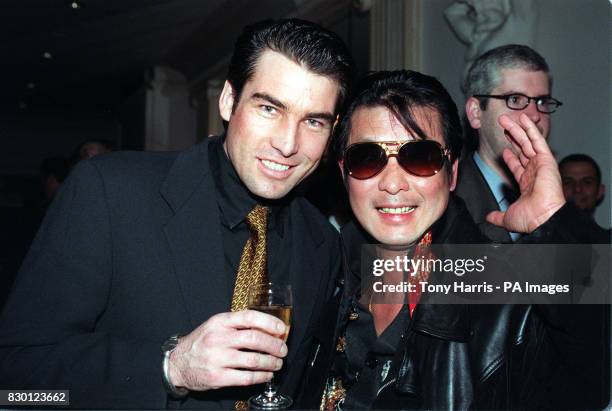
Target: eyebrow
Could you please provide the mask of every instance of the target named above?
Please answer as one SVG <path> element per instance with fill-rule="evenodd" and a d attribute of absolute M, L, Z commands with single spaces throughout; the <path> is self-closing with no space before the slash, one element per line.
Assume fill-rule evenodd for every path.
<path fill-rule="evenodd" d="M 286 111 L 287 107 L 287 106 L 279 100 L 270 95 L 266 93 L 262 93 L 256 92 L 258 93 L 254 93 L 251 97 L 255 99 L 262 100 L 266 101 Z"/>
<path fill-rule="evenodd" d="M 287 106 L 276 98 L 266 93 L 257 92 L 252 95 L 251 98 L 266 101 L 274 105 L 283 110 L 287 110 Z M 314 112 L 310 113 L 307 113 L 305 117 L 308 118 L 313 118 L 322 119 L 326 120 L 330 122 L 334 120 L 335 118 L 334 114 L 330 112 Z"/>
<path fill-rule="evenodd" d="M 500 94 L 506 96 L 511 95 L 518 94 L 522 95 L 527 96 L 529 95 L 521 91 L 509 91 L 507 92 Z M 535 96 L 533 97 L 538 98 L 552 98 L 552 94 L 550 93 L 548 94 L 543 94 Z"/>
<path fill-rule="evenodd" d="M 335 121 L 335 117 L 332 113 L 328 112 L 315 112 L 313 113 L 309 113 L 305 116 L 308 118 L 314 118 L 319 119 L 326 120 L 331 123 L 331 122 Z"/>

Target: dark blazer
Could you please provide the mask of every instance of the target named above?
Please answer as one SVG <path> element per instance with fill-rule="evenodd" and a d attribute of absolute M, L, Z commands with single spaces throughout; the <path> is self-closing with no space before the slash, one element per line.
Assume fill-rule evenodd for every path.
<path fill-rule="evenodd" d="M 80 163 L 64 185 L 49 212 L 20 271 L 10 298 L 0 318 L 0 388 L 70 389 L 70 406 L 81 408 L 140 408 L 155 409 L 179 406 L 165 394 L 161 379 L 161 343 L 172 334 L 190 332 L 216 313 L 229 311 L 234 279 L 224 275 L 224 256 L 214 184 L 208 167 L 208 140 L 182 153 L 141 153 L 119 152 Z M 291 371 L 281 379 L 289 393 L 298 382 L 305 355 L 298 354 L 303 346 L 311 346 L 306 331 L 319 316 L 339 267 L 338 240 L 335 231 L 315 208 L 303 199 L 293 198 L 280 212 L 293 229 L 284 232 L 284 240 L 292 244 L 290 271 L 286 274 L 294 292 L 294 313 L 285 368 Z M 186 408 L 233 408 L 234 399 L 245 399 L 246 391 L 239 389 L 223 389 L 191 394 L 181 405 Z"/>
<path fill-rule="evenodd" d="M 601 409 L 610 401 L 609 382 L 609 306 L 569 305 L 433 305 L 421 304 L 415 309 L 413 317 L 403 334 L 390 368 L 388 380 L 378 391 L 371 409 L 411 409 L 408 404 L 419 404 L 418 409 L 448 410 L 483 409 Z M 361 244 L 372 242 L 357 225 L 350 224 L 343 227 L 342 238 L 344 265 L 344 289 L 326 309 L 320 328 L 315 331 L 315 342 L 298 400 L 298 406 L 307 409 L 318 408 L 327 377 L 332 367 L 338 339 L 350 319 L 350 298 L 360 287 Z M 434 242 L 452 244 L 487 243 L 473 222 L 462 201 L 451 197 L 449 207 L 433 229 Z M 568 220 L 573 221 L 577 211 L 567 205 L 523 242 L 529 239 L 545 243 L 571 236 L 577 241 L 586 242 L 592 238 L 590 233 L 566 229 Z"/>
<path fill-rule="evenodd" d="M 458 178 L 456 188 L 454 192 L 456 195 L 463 199 L 471 216 L 483 235 L 495 242 L 502 243 L 511 243 L 512 239 L 507 231 L 486 221 L 486 217 L 489 212 L 499 210 L 498 204 L 484 177 L 475 163 L 470 152 L 468 156 L 460 161 L 458 169 Z"/>

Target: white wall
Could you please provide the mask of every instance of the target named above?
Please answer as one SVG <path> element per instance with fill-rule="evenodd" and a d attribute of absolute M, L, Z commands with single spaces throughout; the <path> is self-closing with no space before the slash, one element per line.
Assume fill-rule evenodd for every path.
<path fill-rule="evenodd" d="M 155 66 L 152 72 L 153 76 L 145 93 L 145 150 L 151 151 L 168 150 L 183 150 L 196 143 L 196 134 L 197 122 L 196 110 L 191 104 L 189 86 L 185 76 L 181 73 L 168 67 L 160 66 Z"/>
<path fill-rule="evenodd" d="M 612 133 L 611 118 L 611 53 L 612 49 L 611 24 L 611 5 L 609 0 L 535 0 L 538 14 L 535 44 L 531 45 L 547 59 L 554 76 L 554 96 L 565 104 L 552 116 L 553 126 L 550 143 L 558 159 L 568 154 L 579 152 L 591 155 L 600 165 L 608 193 L 596 213 L 596 219 L 601 226 L 610 227 L 612 216 L 610 199 L 612 195 L 611 168 L 611 137 Z M 422 0 L 423 33 L 422 44 L 423 71 L 437 77 L 449 90 L 460 107 L 465 99 L 460 90 L 460 80 L 466 47 L 455 37 L 443 16 L 443 10 L 451 4 L 452 0 Z"/>

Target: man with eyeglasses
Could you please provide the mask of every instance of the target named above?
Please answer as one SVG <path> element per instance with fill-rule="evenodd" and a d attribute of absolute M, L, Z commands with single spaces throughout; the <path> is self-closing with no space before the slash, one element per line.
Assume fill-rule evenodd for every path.
<path fill-rule="evenodd" d="M 505 230 L 490 223 L 486 216 L 492 211 L 505 211 L 515 198 L 518 191 L 512 174 L 506 166 L 501 154 L 506 147 L 512 150 L 511 144 L 497 120 L 502 113 L 516 122 L 522 113 L 526 114 L 544 137 L 548 138 L 550 130 L 550 116 L 562 103 L 552 97 L 552 79 L 549 67 L 544 58 L 530 47 L 522 45 L 504 45 L 488 51 L 474 61 L 466 77 L 464 87 L 467 97 L 465 105 L 466 118 L 472 130 L 478 137 L 478 149 L 461 161 L 456 193 L 463 198 L 472 216 L 484 235 L 497 242 L 506 243 L 518 240 L 519 235 Z"/>
<path fill-rule="evenodd" d="M 461 125 L 456 105 L 444 87 L 433 77 L 411 71 L 373 72 L 362 81 L 338 127 L 333 144 L 355 219 L 341 230 L 344 275 L 341 288 L 313 331 L 313 342 L 296 409 L 348 410 L 353 409 L 460 409 L 594 409 L 610 402 L 605 379 L 595 370 L 608 362 L 596 348 L 603 344 L 597 328 L 585 327 L 583 321 L 594 309 L 575 305 L 492 304 L 478 305 L 471 301 L 436 304 L 418 291 L 420 282 L 443 284 L 462 274 L 457 271 L 442 272 L 429 268 L 386 268 L 384 273 L 374 274 L 369 256 L 387 263 L 403 256 L 414 261 L 445 256 L 441 244 L 455 250 L 458 244 L 477 244 L 499 263 L 485 273 L 510 279 L 526 266 L 509 255 L 495 254 L 495 250 L 520 248 L 491 246 L 474 223 L 462 200 L 454 196 L 462 140 Z M 504 159 L 520 184 L 521 196 L 506 211 L 493 214 L 495 224 L 527 234 L 520 242 L 556 242 L 560 237 L 585 240 L 589 235 L 577 228 L 590 225 L 589 218 L 565 203 L 556 162 L 536 124 L 524 113 L 515 121 L 505 114 L 497 120 L 513 139 L 513 151 L 504 150 Z M 372 278 L 387 285 L 409 284 L 404 288 L 381 292 L 370 286 Z M 544 261 L 540 256 L 527 267 Z"/>

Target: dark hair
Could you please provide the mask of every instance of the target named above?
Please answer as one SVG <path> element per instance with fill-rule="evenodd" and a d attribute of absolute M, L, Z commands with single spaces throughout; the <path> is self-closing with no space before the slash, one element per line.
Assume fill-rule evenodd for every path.
<path fill-rule="evenodd" d="M 572 162 L 585 162 L 591 164 L 595 171 L 597 184 L 601 184 L 601 172 L 600 168 L 596 162 L 593 158 L 585 154 L 572 154 L 563 158 L 559 163 L 559 170 L 566 164 Z"/>
<path fill-rule="evenodd" d="M 422 108 L 429 108 L 438 113 L 445 146 L 449 149 L 452 162 L 460 155 L 462 144 L 462 129 L 456 105 L 444 86 L 436 78 L 416 72 L 400 70 L 402 71 L 381 71 L 368 74 L 360 83 L 356 90 L 354 98 L 343 116 L 336 133 L 333 144 L 334 153 L 339 159 L 343 158 L 351 128 L 351 117 L 359 107 L 376 107 L 381 106 L 390 110 L 405 129 L 414 133 L 420 138 L 425 139 L 429 137 L 419 126 L 415 118 L 415 109 Z"/>
<path fill-rule="evenodd" d="M 530 47 L 523 45 L 510 44 L 494 48 L 484 53 L 475 60 L 470 67 L 467 74 L 463 85 L 463 89 L 467 97 L 479 94 L 491 94 L 494 89 L 501 83 L 501 70 L 506 69 L 524 69 L 530 71 L 542 71 L 547 73 L 549 78 L 549 87 L 552 87 L 552 78 L 549 67 L 545 59 L 538 53 Z M 480 102 L 481 109 L 485 110 L 487 105 L 488 99 L 481 99 Z"/>
<path fill-rule="evenodd" d="M 245 83 L 252 77 L 256 69 L 257 63 L 262 53 L 268 50 L 280 53 L 316 74 L 332 78 L 338 82 L 340 87 L 336 111 L 342 108 L 349 90 L 354 68 L 354 63 L 343 41 L 334 33 L 314 23 L 297 19 L 283 19 L 279 20 L 266 20 L 247 26 L 240 35 L 235 45 L 228 71 L 227 78 L 234 91 L 234 108 L 239 100 Z"/>

